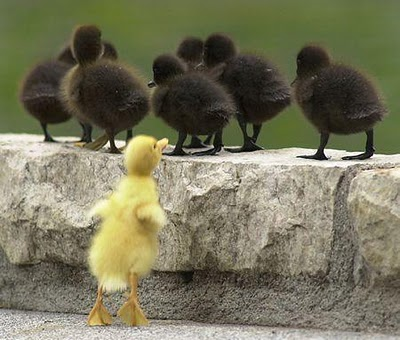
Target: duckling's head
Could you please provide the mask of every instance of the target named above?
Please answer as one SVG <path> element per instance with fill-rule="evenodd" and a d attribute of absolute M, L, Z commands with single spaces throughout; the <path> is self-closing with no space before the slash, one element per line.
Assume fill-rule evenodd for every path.
<path fill-rule="evenodd" d="M 228 36 L 224 34 L 220 33 L 216 33 L 209 36 L 206 40 L 204 44 L 203 58 L 204 62 L 207 67 L 213 67 L 221 63 L 226 62 L 237 54 L 237 50 L 235 44 L 232 39 Z"/>
<path fill-rule="evenodd" d="M 159 85 L 165 85 L 174 78 L 185 73 L 187 71 L 187 67 L 180 59 L 175 56 L 171 54 L 163 54 L 156 58 L 153 63 L 153 80 L 148 83 L 149 88 Z"/>
<path fill-rule="evenodd" d="M 73 35 L 72 44 L 72 52 L 74 57 L 79 64 L 83 65 L 94 62 L 102 55 L 104 47 L 101 38 L 101 33 L 100 29 L 96 26 L 92 25 L 84 25 L 78 27 L 75 31 Z"/>
<path fill-rule="evenodd" d="M 102 58 L 104 58 L 112 60 L 117 60 L 118 58 L 118 53 L 115 47 L 112 43 L 107 41 L 103 41 L 104 48 L 104 52 L 103 53 Z"/>
<path fill-rule="evenodd" d="M 330 57 L 327 51 L 323 47 L 316 45 L 307 45 L 301 49 L 297 56 L 297 77 L 306 77 L 314 74 L 322 68 L 326 67 L 330 65 Z"/>
<path fill-rule="evenodd" d="M 72 53 L 72 51 L 69 45 L 65 47 L 64 48 L 59 54 L 57 57 L 57 60 L 71 65 L 75 65 L 76 63 L 76 61 Z"/>
<path fill-rule="evenodd" d="M 162 152 L 168 144 L 168 139 L 166 138 L 157 141 L 154 137 L 143 135 L 138 135 L 131 140 L 128 145 L 125 151 L 125 166 L 127 170 L 129 175 L 147 176 L 151 174 L 154 169 L 158 164 L 162 156 Z"/>
<path fill-rule="evenodd" d="M 202 39 L 195 37 L 187 37 L 183 39 L 179 45 L 176 53 L 178 57 L 189 63 L 198 64 L 202 61 L 203 50 L 204 44 Z"/>

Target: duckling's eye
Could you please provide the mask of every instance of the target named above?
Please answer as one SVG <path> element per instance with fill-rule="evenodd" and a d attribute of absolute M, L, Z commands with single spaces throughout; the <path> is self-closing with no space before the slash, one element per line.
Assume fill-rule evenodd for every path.
<path fill-rule="evenodd" d="M 153 73 L 158 73 L 158 71 L 159 71 L 157 67 L 154 67 L 153 69 Z"/>
<path fill-rule="evenodd" d="M 301 59 L 299 58 L 297 58 L 297 64 L 301 64 Z"/>
<path fill-rule="evenodd" d="M 153 145 L 153 149 L 156 149 L 157 148 L 157 144 L 156 143 Z"/>

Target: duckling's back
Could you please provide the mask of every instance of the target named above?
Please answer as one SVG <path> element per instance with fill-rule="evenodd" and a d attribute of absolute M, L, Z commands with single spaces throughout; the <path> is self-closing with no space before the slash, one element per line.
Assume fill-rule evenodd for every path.
<path fill-rule="evenodd" d="M 310 89 L 300 89 L 297 91 L 305 91 L 309 93 L 309 99 L 304 102 L 300 102 L 305 110 L 306 116 L 320 129 L 340 134 L 346 134 L 364 131 L 372 128 L 375 123 L 383 119 L 387 111 L 379 95 L 372 82 L 366 77 L 358 71 L 350 67 L 343 65 L 335 64 L 320 70 L 311 81 L 305 79 L 304 86 Z"/>
<path fill-rule="evenodd" d="M 70 65 L 56 60 L 52 60 L 41 63 L 37 65 L 30 71 L 22 82 L 21 89 L 19 96 L 21 102 L 27 111 L 37 118 L 41 123 L 59 123 L 68 120 L 71 116 L 63 106 L 60 100 L 60 96 L 59 87 L 62 79 L 71 67 Z"/>
<path fill-rule="evenodd" d="M 290 104 L 291 98 L 291 91 L 287 82 L 274 64 L 270 62 L 263 57 L 249 54 L 239 54 L 230 60 L 227 64 L 221 77 L 221 82 L 226 85 L 234 98 L 237 106 L 242 112 L 246 120 L 252 123 L 261 123 L 273 117 Z"/>
<path fill-rule="evenodd" d="M 119 64 L 109 61 L 103 60 L 84 67 L 76 67 L 72 76 L 71 74 L 70 84 L 78 84 L 79 88 L 79 95 L 75 97 L 75 104 L 79 111 L 91 122 L 107 131 L 111 131 L 114 133 L 130 128 L 138 123 L 148 112 L 150 107 L 148 91 L 139 77 L 131 70 Z"/>
<path fill-rule="evenodd" d="M 168 89 L 161 87 L 157 90 L 153 97 L 153 101 L 156 115 L 160 116 L 169 125 L 178 131 L 184 131 L 190 134 L 194 134 L 199 135 L 212 133 L 226 126 L 235 111 L 235 107 L 230 96 L 222 86 L 212 81 L 204 75 L 195 72 L 183 75 L 178 77 L 168 85 Z"/>
<path fill-rule="evenodd" d="M 154 179 L 150 177 L 134 177 L 130 176 L 123 179 L 116 190 L 108 200 L 101 202 L 94 209 L 94 213 L 102 218 L 101 226 L 94 238 L 89 253 L 89 265 L 92 272 L 98 279 L 101 285 L 107 290 L 111 291 L 124 289 L 127 285 L 129 273 L 135 273 L 142 276 L 148 273 L 157 255 L 158 249 L 157 235 L 161 226 L 144 224 L 137 219 L 135 211 L 145 204 L 158 203 L 158 195 Z"/>

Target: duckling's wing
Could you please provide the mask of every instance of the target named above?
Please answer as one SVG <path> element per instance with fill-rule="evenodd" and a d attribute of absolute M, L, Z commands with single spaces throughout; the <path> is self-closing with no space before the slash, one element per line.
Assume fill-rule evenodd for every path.
<path fill-rule="evenodd" d="M 356 120 L 358 119 L 362 119 L 368 117 L 375 116 L 373 115 L 383 116 L 387 113 L 387 109 L 383 107 L 384 106 L 379 103 L 364 103 L 360 104 L 356 104 L 352 105 L 349 109 L 345 110 L 344 114 L 347 118 Z"/>
<path fill-rule="evenodd" d="M 289 100 L 291 96 L 291 92 L 288 86 L 287 87 L 284 83 L 275 81 L 275 84 L 271 84 L 271 86 L 266 88 L 266 92 L 264 94 L 266 98 L 269 102 L 279 102 L 287 100 Z M 309 98 L 310 97 L 312 96 L 312 92 L 308 93 Z"/>
<path fill-rule="evenodd" d="M 118 107 L 118 111 L 125 111 L 135 109 L 141 105 L 144 100 L 144 98 L 142 94 L 137 91 L 130 91 L 125 94 L 123 100 L 120 100 L 120 104 Z"/>
<path fill-rule="evenodd" d="M 58 89 L 53 86 L 50 84 L 41 83 L 43 84 L 37 84 L 31 87 L 28 91 L 24 91 L 22 94 L 21 99 L 22 101 L 27 102 L 39 101 L 48 98 L 56 98 L 58 95 Z"/>

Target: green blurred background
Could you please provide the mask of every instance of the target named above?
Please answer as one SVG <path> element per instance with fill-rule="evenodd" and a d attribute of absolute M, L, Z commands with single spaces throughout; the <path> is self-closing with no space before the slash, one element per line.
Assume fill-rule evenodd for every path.
<path fill-rule="evenodd" d="M 136 65 L 147 78 L 151 79 L 151 66 L 153 58 L 162 52 L 173 52 L 181 38 L 186 35 L 195 35 L 205 38 L 209 33 L 217 31 L 229 33 L 237 42 L 241 50 L 262 53 L 278 64 L 289 80 L 295 77 L 295 60 L 298 50 L 307 42 L 319 42 L 329 47 L 335 59 L 354 65 L 374 77 L 387 102 L 391 115 L 376 128 L 376 151 L 383 153 L 399 153 L 400 103 L 398 98 L 400 93 L 400 1 L 396 0 L 337 0 L 333 1 L 317 0 L 273 0 L 269 1 L 255 0 L 204 0 L 200 1 L 178 0 L 167 1 L 157 0 L 130 1 L 126 0 L 101 1 L 87 0 L 0 0 L 0 41 L 2 46 L 0 60 L 0 133 L 15 132 L 42 133 L 38 122 L 24 112 L 17 100 L 18 83 L 33 63 L 54 56 L 68 40 L 72 30 L 76 24 L 95 23 L 101 27 L 104 38 L 114 42 L 123 61 Z M 259 143 L 268 148 L 276 148 L 296 146 L 316 148 L 319 138 L 317 133 L 303 117 L 295 105 L 264 126 Z M 154 117 L 149 117 L 134 129 L 134 133 L 148 133 L 158 137 L 167 136 L 174 144 L 177 134 Z M 363 150 L 365 142 L 365 134 L 349 136 L 333 136 L 328 147 L 352 150 Z M 79 125 L 72 120 L 67 123 L 49 127 L 50 132 L 56 137 L 60 135 L 80 135 Z M 241 134 L 235 120 L 225 131 L 225 145 L 241 144 Z"/>

